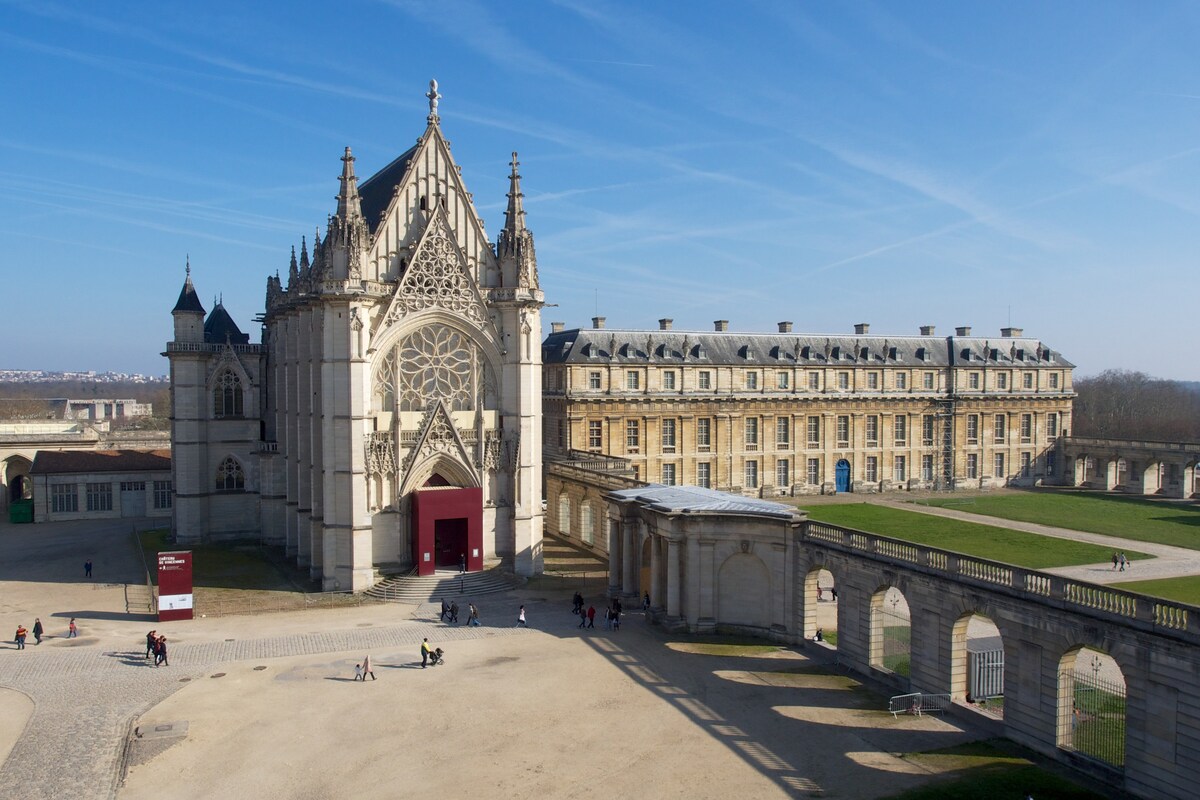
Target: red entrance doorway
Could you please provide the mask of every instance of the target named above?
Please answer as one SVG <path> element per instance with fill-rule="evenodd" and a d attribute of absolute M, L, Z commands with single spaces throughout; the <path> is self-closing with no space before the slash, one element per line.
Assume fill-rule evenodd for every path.
<path fill-rule="evenodd" d="M 448 488 L 431 486 L 416 490 L 412 496 L 413 558 L 420 576 L 432 574 L 437 567 L 458 567 L 460 558 L 465 556 L 467 571 L 481 570 L 483 566 L 482 525 L 482 490 L 478 488 Z"/>

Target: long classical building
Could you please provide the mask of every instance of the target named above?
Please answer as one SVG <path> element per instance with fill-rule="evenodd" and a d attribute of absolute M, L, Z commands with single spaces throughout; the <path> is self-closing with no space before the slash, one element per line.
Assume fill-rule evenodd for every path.
<path fill-rule="evenodd" d="M 543 345 L 544 438 L 549 458 L 568 458 L 573 450 L 627 458 L 639 479 L 667 485 L 691 485 L 759 496 L 928 489 L 977 488 L 1057 482 L 1062 466 L 1056 462 L 1054 443 L 1071 428 L 1073 365 L 1051 348 L 1017 328 L 1003 328 L 996 337 L 973 335 L 970 328 L 958 328 L 952 336 L 936 336 L 933 326 L 922 327 L 918 336 L 870 334 L 868 324 L 855 324 L 853 334 L 836 335 L 793 333 L 791 322 L 781 322 L 775 334 L 734 332 L 720 319 L 711 331 L 680 331 L 664 318 L 654 330 L 606 329 L 604 318 L 595 317 L 591 329 L 567 329 L 555 322 Z"/>
<path fill-rule="evenodd" d="M 167 344 L 173 404 L 174 532 L 181 545 L 216 538 L 257 538 L 280 545 L 329 590 L 365 590 L 384 570 L 415 566 L 422 574 L 465 560 L 470 571 L 499 558 L 523 575 L 541 572 L 541 293 L 532 235 L 527 227 L 515 152 L 512 161 L 505 225 L 492 245 L 439 126 L 437 83 L 430 84 L 428 126 L 414 145 L 359 185 L 350 148 L 344 151 L 336 209 L 324 234 L 292 255 L 286 278 L 268 277 L 261 343 L 251 343 L 220 304 L 207 316 L 188 275 L 174 310 L 174 339 Z"/>

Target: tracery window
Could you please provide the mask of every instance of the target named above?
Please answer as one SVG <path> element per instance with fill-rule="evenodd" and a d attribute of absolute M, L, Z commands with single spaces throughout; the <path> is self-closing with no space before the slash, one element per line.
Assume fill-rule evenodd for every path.
<path fill-rule="evenodd" d="M 244 472 L 239 462 L 230 455 L 220 463 L 216 477 L 216 490 L 221 491 L 244 491 L 245 487 Z"/>
<path fill-rule="evenodd" d="M 382 357 L 376 370 L 374 392 L 381 409 L 390 410 L 393 401 L 400 411 L 421 411 L 437 400 L 444 401 L 451 411 L 474 410 L 477 396 L 489 397 L 495 389 L 488 367 L 477 345 L 466 335 L 446 325 L 431 324 L 414 331 L 399 342 L 395 349 Z"/>
<path fill-rule="evenodd" d="M 244 415 L 244 407 L 243 392 L 240 377 L 234 370 L 227 368 L 221 372 L 216 381 L 213 392 L 213 412 L 215 417 L 239 417 Z"/>

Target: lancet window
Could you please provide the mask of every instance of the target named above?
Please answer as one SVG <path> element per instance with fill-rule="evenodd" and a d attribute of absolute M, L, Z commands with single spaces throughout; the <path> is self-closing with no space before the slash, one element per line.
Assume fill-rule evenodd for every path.
<path fill-rule="evenodd" d="M 215 417 L 240 417 L 244 415 L 244 406 L 243 391 L 240 377 L 235 371 L 227 368 L 221 372 L 216 381 L 213 392 L 213 412 Z"/>

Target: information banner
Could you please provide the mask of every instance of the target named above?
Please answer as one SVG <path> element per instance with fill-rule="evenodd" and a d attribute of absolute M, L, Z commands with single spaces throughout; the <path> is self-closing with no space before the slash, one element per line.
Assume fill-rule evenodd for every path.
<path fill-rule="evenodd" d="M 193 619 L 193 588 L 192 551 L 172 551 L 158 553 L 158 618 L 160 622 Z"/>

